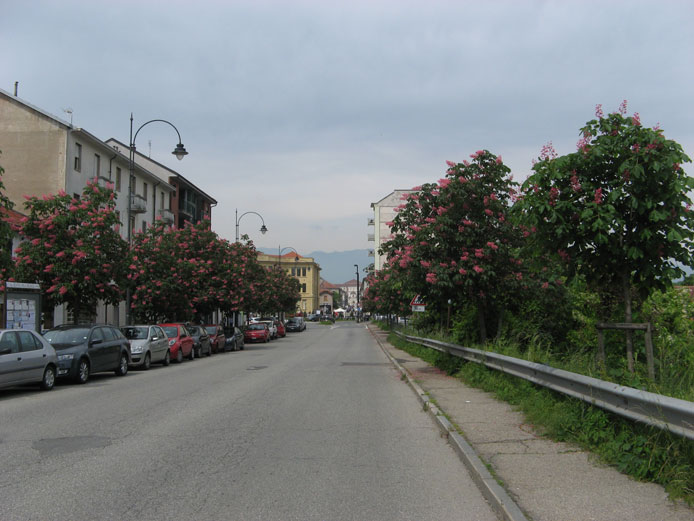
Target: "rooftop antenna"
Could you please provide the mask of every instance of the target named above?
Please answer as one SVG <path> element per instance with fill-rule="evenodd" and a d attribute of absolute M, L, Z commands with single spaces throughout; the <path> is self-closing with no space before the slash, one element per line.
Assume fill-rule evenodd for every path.
<path fill-rule="evenodd" d="M 70 115 L 70 126 L 72 126 L 73 122 L 73 109 L 70 107 L 66 107 L 68 108 L 64 108 L 63 111 L 64 112 Z"/>
<path fill-rule="evenodd" d="M 18 86 L 19 82 L 17 81 L 15 81 L 14 86 L 14 97 L 17 97 L 18 95 Z"/>

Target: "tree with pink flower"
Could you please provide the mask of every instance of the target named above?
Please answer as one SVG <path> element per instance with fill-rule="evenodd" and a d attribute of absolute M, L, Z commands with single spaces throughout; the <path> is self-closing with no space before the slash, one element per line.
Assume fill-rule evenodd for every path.
<path fill-rule="evenodd" d="M 94 317 L 98 301 L 115 305 L 123 299 L 126 276 L 128 251 L 127 244 L 118 233 L 119 222 L 115 209 L 115 194 L 112 187 L 103 187 L 91 180 L 85 187 L 80 197 L 73 197 L 61 190 L 57 195 L 49 194 L 39 197 L 26 197 L 25 207 L 28 217 L 15 227 L 23 241 L 15 252 L 15 278 L 20 281 L 40 283 L 44 294 L 46 304 L 51 307 L 65 303 L 76 319 Z"/>
<path fill-rule="evenodd" d="M 533 166 L 534 173 L 524 182 L 522 200 L 518 206 L 530 226 L 537 227 L 535 237 L 545 249 L 560 257 L 566 266 L 570 277 L 582 275 L 593 290 L 603 293 L 617 291 L 622 294 L 626 322 L 631 322 L 633 290 L 645 297 L 654 289 L 664 289 L 683 274 L 682 266 L 694 266 L 694 220 L 689 210 L 690 200 L 689 193 L 694 187 L 694 180 L 686 174 L 681 165 L 690 161 L 679 144 L 666 138 L 662 129 L 644 127 L 638 114 L 627 116 L 625 101 L 617 112 L 605 116 L 600 105 L 596 109 L 596 119 L 587 122 L 581 130 L 576 152 L 557 157 L 542 156 Z"/>

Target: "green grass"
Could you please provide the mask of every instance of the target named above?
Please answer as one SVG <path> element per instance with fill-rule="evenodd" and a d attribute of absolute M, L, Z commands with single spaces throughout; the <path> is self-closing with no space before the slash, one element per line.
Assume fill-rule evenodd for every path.
<path fill-rule="evenodd" d="M 573 443 L 596 454 L 600 460 L 639 480 L 657 483 L 663 485 L 672 498 L 684 499 L 688 504 L 694 504 L 694 443 L 659 429 L 629 421 L 583 402 L 552 391 L 515 377 L 421 346 L 403 340 L 391 333 L 387 339 L 392 345 L 422 359 L 470 385 L 492 393 L 498 398 L 516 406 L 541 433 L 554 440 Z M 529 353 L 533 361 L 549 363 L 551 358 L 548 353 L 539 349 L 535 352 L 531 349 Z M 512 346 L 499 346 L 505 355 L 513 351 Z M 521 358 L 528 359 L 527 351 Z"/>

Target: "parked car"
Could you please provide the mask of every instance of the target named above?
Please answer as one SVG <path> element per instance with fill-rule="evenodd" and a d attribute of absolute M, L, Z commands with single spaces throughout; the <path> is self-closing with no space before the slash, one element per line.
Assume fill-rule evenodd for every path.
<path fill-rule="evenodd" d="M 306 324 L 302 317 L 291 317 L 287 322 L 285 326 L 287 332 L 300 332 L 306 330 Z"/>
<path fill-rule="evenodd" d="M 199 358 L 204 354 L 211 357 L 212 349 L 209 336 L 205 327 L 196 325 L 188 325 L 187 329 L 193 339 L 194 343 L 195 356 Z"/>
<path fill-rule="evenodd" d="M 252 324 L 247 325 L 244 331 L 244 342 L 265 342 L 265 343 L 270 341 L 270 331 L 267 324 L 263 322 L 250 323 Z"/>
<path fill-rule="evenodd" d="M 233 351 L 240 350 L 244 350 L 244 333 L 240 328 L 236 327 L 225 328 L 226 345 L 224 349 L 225 351 L 229 350 Z"/>
<path fill-rule="evenodd" d="M 284 338 L 286 335 L 286 329 L 284 323 L 280 320 L 275 320 L 275 326 L 277 330 L 277 336 L 280 337 Z"/>
<path fill-rule="evenodd" d="M 48 341 L 35 332 L 27 330 L 0 330 L 0 388 L 29 383 L 39 383 L 42 389 L 48 390 L 53 389 L 57 374 L 57 357 L 54 349 Z"/>
<path fill-rule="evenodd" d="M 160 324 L 160 326 L 168 337 L 171 356 L 177 363 L 182 363 L 184 356 L 193 361 L 195 355 L 194 342 L 184 324 L 176 323 L 169 323 L 167 324 Z"/>
<path fill-rule="evenodd" d="M 253 323 L 261 323 L 266 324 L 269 330 L 270 334 L 270 339 L 276 339 L 278 335 L 276 323 L 275 325 L 275 319 L 271 318 L 264 318 L 260 320 Z"/>
<path fill-rule="evenodd" d="M 209 335 L 212 352 L 215 353 L 221 352 L 225 350 L 226 342 L 226 338 L 225 333 L 221 325 L 205 325 L 204 327 Z"/>
<path fill-rule="evenodd" d="M 120 329 L 124 336 L 129 340 L 131 357 L 130 362 L 130 367 L 140 367 L 148 371 L 152 363 L 160 363 L 165 366 L 169 366 L 171 359 L 171 353 L 169 347 L 169 341 L 167 336 L 161 327 L 157 325 L 134 325 L 132 326 L 123 326 Z"/>
<path fill-rule="evenodd" d="M 315 314 L 309 314 L 306 320 L 312 322 L 318 322 L 320 319 L 319 315 Z"/>
<path fill-rule="evenodd" d="M 123 376 L 127 374 L 130 361 L 130 346 L 129 342 L 117 327 L 97 324 L 87 325 L 62 325 L 44 332 L 44 338 L 50 342 L 57 354 L 58 372 L 58 377 L 65 377 L 73 379 L 77 383 L 83 384 L 87 382 L 91 374 L 106 371 L 114 371 L 116 375 Z"/>

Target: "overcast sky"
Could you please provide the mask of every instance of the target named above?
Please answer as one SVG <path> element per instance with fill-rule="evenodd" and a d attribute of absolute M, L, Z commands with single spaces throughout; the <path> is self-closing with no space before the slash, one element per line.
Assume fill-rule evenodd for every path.
<path fill-rule="evenodd" d="M 693 1 L 438 1 L 380 0 L 321 1 L 103 0 L 0 1 L 0 88 L 12 92 L 18 80 L 20 98 L 64 119 L 71 119 L 63 110 L 71 107 L 73 122 L 103 140 L 113 137 L 127 144 L 131 111 L 137 126 L 151 119 L 166 119 L 177 127 L 189 154 L 180 164 L 170 153 L 177 139 L 169 125 L 149 124 L 137 137 L 138 150 L 152 157 L 176 170 L 219 201 L 213 212 L 213 228 L 224 238 L 234 240 L 235 210 L 261 213 L 270 232 L 260 236 L 260 220 L 250 213 L 241 219 L 239 228 L 263 248 L 292 247 L 301 253 L 374 248 L 367 238 L 371 204 L 395 190 L 437 180 L 445 174 L 445 160 L 461 161 L 482 147 L 502 156 L 517 181 L 524 179 L 543 145 L 551 140 L 560 154 L 574 152 L 580 126 L 594 117 L 596 103 L 611 113 L 627 98 L 629 115 L 638 111 L 645 126 L 661 125 L 667 137 L 678 141 L 689 155 L 694 155 L 694 37 Z"/>

